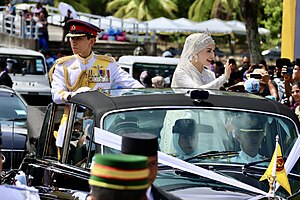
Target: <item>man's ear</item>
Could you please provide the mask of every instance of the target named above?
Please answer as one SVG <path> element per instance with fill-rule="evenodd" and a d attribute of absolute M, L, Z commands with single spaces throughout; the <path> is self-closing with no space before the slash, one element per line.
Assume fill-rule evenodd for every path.
<path fill-rule="evenodd" d="M 91 38 L 90 40 L 91 44 L 90 42 L 91 46 L 94 46 L 96 42 L 96 38 Z"/>

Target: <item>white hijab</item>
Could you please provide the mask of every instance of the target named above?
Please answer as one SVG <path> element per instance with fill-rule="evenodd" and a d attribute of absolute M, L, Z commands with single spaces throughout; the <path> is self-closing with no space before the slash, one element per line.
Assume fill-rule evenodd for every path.
<path fill-rule="evenodd" d="M 207 32 L 201 33 L 196 33 L 189 35 L 186 39 L 182 53 L 180 59 L 173 76 L 171 87 L 177 88 L 181 87 L 182 88 L 191 88 L 214 89 L 218 89 L 227 81 L 225 76 L 223 75 L 216 79 L 214 72 L 204 68 L 201 74 L 198 69 L 191 63 L 192 58 L 196 56 L 200 51 L 204 49 L 209 45 L 215 43 L 211 36 L 209 32 L 205 31 Z"/>
<path fill-rule="evenodd" d="M 180 59 L 178 66 L 181 67 L 183 67 L 187 65 L 192 59 L 195 56 L 202 50 L 206 48 L 207 46 L 211 44 L 215 44 L 215 42 L 208 31 L 207 31 L 203 33 L 196 33 L 189 35 L 186 39 L 182 53 Z"/>

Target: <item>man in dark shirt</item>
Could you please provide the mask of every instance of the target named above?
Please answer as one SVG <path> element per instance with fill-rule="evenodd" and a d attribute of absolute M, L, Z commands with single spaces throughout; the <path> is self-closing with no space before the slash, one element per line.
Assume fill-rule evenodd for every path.
<path fill-rule="evenodd" d="M 12 88 L 13 83 L 11 78 L 7 72 L 6 69 L 6 61 L 4 59 L 0 59 L 0 85 L 5 85 L 11 88 Z"/>
<path fill-rule="evenodd" d="M 67 16 L 65 16 L 63 21 L 60 22 L 63 23 L 64 23 L 63 29 L 63 33 L 62 42 L 65 48 L 66 43 L 65 42 L 65 38 L 69 31 L 70 30 L 68 25 L 67 24 L 68 21 L 74 18 L 72 17 L 71 16 L 72 13 L 71 10 L 68 9 L 67 14 Z M 69 37 L 67 37 L 67 42 L 69 42 Z"/>

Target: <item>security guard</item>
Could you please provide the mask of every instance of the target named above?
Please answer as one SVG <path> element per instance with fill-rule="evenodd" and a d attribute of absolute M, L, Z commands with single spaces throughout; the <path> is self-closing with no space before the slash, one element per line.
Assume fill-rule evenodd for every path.
<path fill-rule="evenodd" d="M 59 104 L 67 102 L 73 95 L 90 90 L 100 90 L 120 87 L 123 88 L 144 88 L 141 84 L 121 68 L 117 64 L 113 58 L 108 56 L 94 54 L 92 48 L 96 42 L 97 33 L 101 31 L 97 26 L 80 20 L 69 20 L 67 23 L 70 28 L 69 32 L 66 36 L 71 38 L 70 43 L 74 55 L 65 57 L 58 59 L 49 72 L 50 75 L 52 99 L 55 103 Z M 62 147 L 66 123 L 69 111 L 68 106 L 66 106 L 59 130 L 56 136 L 56 144 L 58 147 Z M 59 159 L 60 155 L 58 155 Z"/>
<path fill-rule="evenodd" d="M 124 133 L 122 136 L 121 153 L 128 155 L 133 155 L 146 156 L 148 159 L 148 166 L 150 170 L 149 180 L 151 185 L 147 190 L 146 194 L 148 200 L 179 200 L 182 198 L 177 197 L 170 193 L 166 192 L 160 188 L 155 186 L 153 183 L 155 181 L 158 171 L 158 153 L 157 155 L 158 147 L 158 137 L 155 135 L 147 133 L 139 133 L 139 134 L 130 132 L 132 133 Z"/>
<path fill-rule="evenodd" d="M 106 155 L 96 154 L 94 157 L 94 163 L 91 168 L 91 175 L 89 180 L 89 184 L 91 187 L 91 196 L 85 199 L 118 200 L 146 200 L 146 191 L 149 186 L 149 169 L 147 165 L 147 157 L 144 156 L 130 155 L 104 154 Z"/>

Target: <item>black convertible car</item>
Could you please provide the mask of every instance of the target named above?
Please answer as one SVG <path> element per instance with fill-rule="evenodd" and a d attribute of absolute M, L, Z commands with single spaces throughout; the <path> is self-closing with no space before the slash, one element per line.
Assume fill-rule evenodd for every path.
<path fill-rule="evenodd" d="M 38 188 L 42 197 L 46 199 L 59 199 L 69 198 L 78 191 L 89 192 L 88 180 L 90 167 L 95 153 L 119 153 L 118 148 L 120 136 L 126 132 L 134 132 L 138 134 L 149 133 L 156 134 L 159 138 L 159 173 L 155 183 L 163 189 L 172 193 L 184 199 L 268 199 L 269 181 L 259 181 L 269 164 L 275 148 L 275 137 L 279 137 L 278 142 L 281 146 L 283 158 L 291 187 L 292 193 L 296 195 L 300 188 L 300 179 L 297 161 L 299 157 L 299 131 L 300 125 L 298 119 L 290 109 L 281 104 L 274 101 L 250 94 L 211 90 L 210 91 L 179 89 L 137 89 L 131 90 L 92 91 L 78 94 L 70 99 L 68 105 L 56 105 L 52 103 L 48 107 L 41 132 L 36 144 L 36 155 L 26 157 L 19 168 L 32 178 L 30 184 Z M 275 196 L 285 198 L 289 196 L 288 192 L 281 186 L 276 188 Z M 60 128 L 60 122 L 64 112 L 66 120 L 65 128 Z"/>

